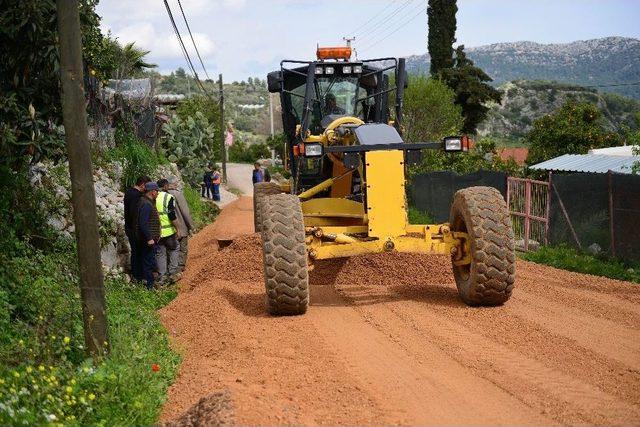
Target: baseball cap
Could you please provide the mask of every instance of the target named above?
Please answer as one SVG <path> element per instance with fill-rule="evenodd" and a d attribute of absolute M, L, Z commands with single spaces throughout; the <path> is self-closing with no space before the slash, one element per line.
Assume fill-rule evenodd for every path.
<path fill-rule="evenodd" d="M 147 192 L 155 190 L 159 190 L 157 183 L 153 182 L 149 182 L 145 184 L 145 191 Z"/>

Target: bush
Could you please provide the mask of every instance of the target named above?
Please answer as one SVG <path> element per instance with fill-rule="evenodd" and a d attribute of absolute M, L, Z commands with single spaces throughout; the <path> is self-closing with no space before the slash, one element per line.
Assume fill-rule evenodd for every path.
<path fill-rule="evenodd" d="M 228 149 L 230 162 L 247 163 L 252 163 L 261 158 L 271 158 L 271 153 L 269 147 L 264 143 L 258 143 L 247 146 L 247 144 L 240 140 L 238 140 Z"/>
<path fill-rule="evenodd" d="M 193 186 L 197 186 L 200 181 L 201 175 L 206 165 L 214 162 L 220 159 L 219 152 L 219 144 L 217 138 L 217 133 L 214 124 L 210 123 L 203 113 L 198 111 L 193 116 L 189 116 L 185 119 L 175 117 L 163 127 L 165 135 L 162 139 L 162 146 L 164 153 L 168 160 L 177 164 L 186 182 Z"/>
<path fill-rule="evenodd" d="M 124 168 L 122 182 L 123 189 L 134 185 L 137 178 L 143 175 L 151 176 L 155 171 L 159 165 L 166 163 L 166 161 L 163 157 L 158 155 L 147 145 L 140 140 L 133 134 L 120 127 L 116 130 L 115 138 L 116 147 L 107 153 L 107 160 L 116 161 L 120 162 Z"/>
<path fill-rule="evenodd" d="M 455 92 L 441 81 L 423 76 L 410 76 L 409 85 L 405 92 L 404 107 L 404 125 L 406 139 L 411 142 L 432 141 L 437 141 L 446 136 L 459 134 L 464 122 L 461 107 L 454 104 L 455 98 Z"/>
<path fill-rule="evenodd" d="M 571 247 L 565 246 L 560 246 L 550 247 L 541 247 L 538 251 L 523 253 L 522 258 L 526 260 L 547 265 L 566 270 L 624 280 L 640 283 L 640 265 L 630 266 L 618 260 L 601 257 L 597 257 L 583 253 Z"/>
<path fill-rule="evenodd" d="M 426 224 L 433 224 L 434 222 L 432 218 L 428 212 L 421 211 L 415 207 L 410 206 L 408 210 L 408 218 L 409 224 L 417 224 L 421 225 Z"/>
<path fill-rule="evenodd" d="M 214 220 L 219 213 L 219 209 L 215 203 L 203 200 L 199 191 L 187 185 L 183 190 L 185 198 L 189 206 L 191 215 L 195 223 L 196 229 L 200 229 Z"/>

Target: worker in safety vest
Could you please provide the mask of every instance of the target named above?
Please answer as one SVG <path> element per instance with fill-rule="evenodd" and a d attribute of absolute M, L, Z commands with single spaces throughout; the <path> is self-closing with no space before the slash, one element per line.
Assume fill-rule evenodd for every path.
<path fill-rule="evenodd" d="M 168 192 L 168 181 L 165 179 L 160 179 L 157 183 L 161 190 L 156 199 L 156 208 L 159 214 L 161 229 L 161 236 L 158 243 L 157 260 L 157 264 L 160 283 L 173 283 L 177 278 L 179 259 L 179 241 L 181 237 L 178 231 L 178 219 L 176 211 L 176 204 L 175 197 Z"/>

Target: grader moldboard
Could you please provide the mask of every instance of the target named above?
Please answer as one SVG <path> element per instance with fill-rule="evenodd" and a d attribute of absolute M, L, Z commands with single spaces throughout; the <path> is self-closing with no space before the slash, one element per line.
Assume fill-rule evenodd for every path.
<path fill-rule="evenodd" d="M 279 70 L 268 74 L 268 91 L 280 94 L 286 144 L 284 164 L 292 174 L 287 186 L 268 182 L 254 185 L 255 229 L 262 235 L 265 284 L 269 313 L 276 315 L 294 315 L 306 313 L 310 300 L 308 272 L 316 260 L 394 251 L 425 254 L 450 254 L 459 295 L 467 305 L 500 305 L 510 298 L 515 278 L 514 237 L 505 201 L 497 190 L 489 187 L 471 187 L 458 191 L 454 196 L 449 223 L 418 225 L 408 224 L 405 179 L 406 167 L 420 160 L 421 150 L 432 149 L 458 152 L 467 151 L 467 139 L 459 137 L 449 137 L 440 142 L 406 143 L 401 136 L 403 93 L 407 83 L 404 59 L 388 58 L 352 61 L 350 47 L 318 48 L 316 61 L 282 60 Z M 394 103 L 395 117 L 391 117 L 389 102 Z"/>

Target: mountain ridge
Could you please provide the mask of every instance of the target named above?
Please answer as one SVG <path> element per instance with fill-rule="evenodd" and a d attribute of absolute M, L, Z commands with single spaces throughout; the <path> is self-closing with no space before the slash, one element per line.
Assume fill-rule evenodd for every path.
<path fill-rule="evenodd" d="M 598 89 L 618 93 L 635 98 L 640 100 L 640 40 L 628 37 L 612 36 L 610 37 L 582 40 L 566 43 L 554 43 L 548 44 L 526 41 L 508 42 L 465 48 L 467 55 L 493 79 L 495 86 L 513 80 L 548 80 L 587 86 L 614 85 L 626 85 L 603 87 Z M 429 69 L 429 59 L 428 54 L 407 56 L 407 68 L 410 73 L 425 74 Z"/>

